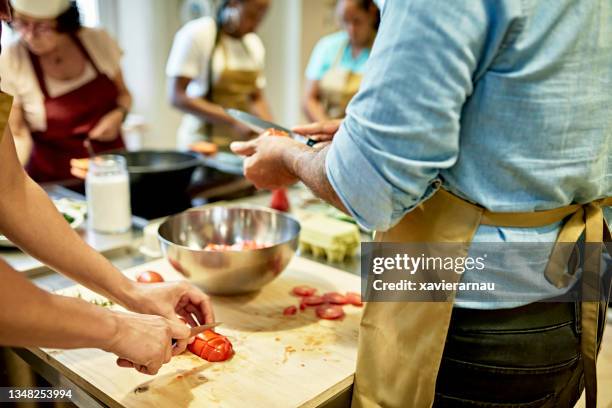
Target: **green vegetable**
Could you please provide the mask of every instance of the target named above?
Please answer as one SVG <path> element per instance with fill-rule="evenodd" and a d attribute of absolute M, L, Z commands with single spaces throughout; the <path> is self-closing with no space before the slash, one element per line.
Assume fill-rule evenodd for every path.
<path fill-rule="evenodd" d="M 75 218 L 65 213 L 62 213 L 63 216 L 69 224 L 72 224 L 74 222 Z"/>

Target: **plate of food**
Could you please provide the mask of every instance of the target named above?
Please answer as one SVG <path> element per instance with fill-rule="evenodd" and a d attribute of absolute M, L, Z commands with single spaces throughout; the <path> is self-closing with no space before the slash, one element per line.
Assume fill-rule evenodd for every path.
<path fill-rule="evenodd" d="M 58 210 L 73 229 L 79 228 L 83 223 L 85 219 L 86 209 L 86 204 L 83 202 L 65 199 L 53 200 L 53 201 Z M 0 234 L 0 247 L 5 247 L 12 248 L 16 246 L 7 238 L 4 235 Z"/>

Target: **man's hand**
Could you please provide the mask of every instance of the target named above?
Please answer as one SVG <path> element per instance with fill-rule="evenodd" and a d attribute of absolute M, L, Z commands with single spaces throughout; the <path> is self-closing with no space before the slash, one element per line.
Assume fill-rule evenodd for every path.
<path fill-rule="evenodd" d="M 101 142 L 109 142 L 113 141 L 119 137 L 124 116 L 124 114 L 120 109 L 116 109 L 103 116 L 93 129 L 89 133 L 90 139 Z"/>
<path fill-rule="evenodd" d="M 159 316 L 118 312 L 113 312 L 117 328 L 115 334 L 104 349 L 118 356 L 117 364 L 122 367 L 132 367 L 144 374 L 154 375 L 158 372 L 162 365 L 169 362 L 173 354 L 173 348 L 172 343 L 174 339 L 184 342 L 188 341 L 190 334 L 189 328 L 182 322 L 175 322 Z"/>
<path fill-rule="evenodd" d="M 339 129 L 342 122 L 340 118 L 339 120 L 333 120 L 321 122 L 314 123 L 306 125 L 297 126 L 292 129 L 293 132 L 297 133 L 314 140 L 321 142 L 331 141 Z"/>
<path fill-rule="evenodd" d="M 255 139 L 247 142 L 233 142 L 230 147 L 234 153 L 247 157 L 244 162 L 244 171 L 245 177 L 251 181 L 259 188 L 272 190 L 289 186 L 297 182 L 298 180 L 292 167 L 295 160 L 302 151 L 313 150 L 303 144 L 287 137 L 281 137 L 271 136 L 266 133 L 264 133 Z"/>
<path fill-rule="evenodd" d="M 124 305 L 131 310 L 140 313 L 162 316 L 178 324 L 183 324 L 179 318 L 179 316 L 192 326 L 200 324 L 214 324 L 214 314 L 209 297 L 193 285 L 185 281 L 178 282 L 167 282 L 155 284 L 149 283 L 134 283 L 134 287 L 131 291 L 130 300 Z M 185 350 L 189 342 L 187 338 L 177 338 L 177 345 L 172 351 L 172 355 L 178 355 Z M 191 315 L 195 316 L 196 322 Z"/>

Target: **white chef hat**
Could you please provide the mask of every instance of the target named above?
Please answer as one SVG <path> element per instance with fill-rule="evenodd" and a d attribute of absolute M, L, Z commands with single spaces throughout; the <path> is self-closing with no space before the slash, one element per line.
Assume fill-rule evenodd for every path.
<path fill-rule="evenodd" d="M 69 9 L 71 4 L 70 0 L 10 0 L 10 2 L 15 11 L 34 18 L 47 19 L 55 19 Z"/>

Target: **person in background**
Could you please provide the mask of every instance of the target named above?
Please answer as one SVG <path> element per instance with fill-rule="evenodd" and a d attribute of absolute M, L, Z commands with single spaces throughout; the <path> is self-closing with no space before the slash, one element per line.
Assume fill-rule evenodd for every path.
<path fill-rule="evenodd" d="M 266 120 L 271 120 L 271 114 L 263 91 L 266 81 L 263 73 L 265 56 L 265 49 L 261 40 L 255 32 L 268 10 L 270 0 L 225 0 L 218 9 L 217 18 L 203 17 L 188 23 L 177 32 L 167 64 L 166 72 L 169 79 L 169 95 L 172 105 L 186 113 L 178 132 L 178 145 L 180 149 L 187 149 L 196 142 L 207 140 L 216 144 L 223 150 L 227 149 L 232 140 L 244 140 L 252 135 L 250 130 L 230 117 L 223 109 L 232 108 L 252 113 Z"/>
<path fill-rule="evenodd" d="M 67 223 L 46 194 L 25 172 L 18 159 L 13 136 L 8 123 L 13 97 L 0 91 L 0 231 L 20 248 L 53 269 L 135 313 L 120 312 L 97 306 L 82 299 L 60 296 L 40 289 L 0 258 L 0 345 L 22 347 L 79 348 L 99 348 L 118 355 L 117 364 L 123 367 L 133 367 L 142 373 L 155 374 L 171 357 L 184 351 L 189 341 L 190 331 L 179 316 L 192 323 L 194 315 L 199 322 L 214 323 L 214 317 L 209 298 L 197 288 L 187 282 L 137 283 L 125 276 L 101 255 L 92 250 Z M 29 5 L 36 4 L 50 13 L 61 2 L 52 0 L 25 2 L 14 1 L 13 4 Z M 0 18 L 6 22 L 11 15 L 7 0 L 0 0 Z M 87 104 L 87 98 L 81 102 Z"/>
<path fill-rule="evenodd" d="M 338 0 L 335 10 L 344 30 L 324 37 L 320 40 L 312 52 L 306 72 L 307 80 L 303 105 L 304 113 L 310 121 L 325 121 L 331 119 L 338 119 L 344 117 L 346 108 L 349 102 L 359 89 L 364 69 L 380 23 L 380 15 L 379 10 L 373 0 Z"/>
<path fill-rule="evenodd" d="M 0 74 L 3 78 L 2 89 L 15 97 L 10 123 L 14 133 L 19 157 L 31 177 L 38 182 L 61 181 L 71 179 L 69 159 L 89 156 L 85 143 L 89 143 L 95 152 L 99 153 L 125 147 L 121 135 L 121 125 L 132 105 L 132 98 L 124 82 L 120 65 L 121 51 L 118 45 L 104 30 L 82 27 L 76 2 L 67 0 L 10 0 L 13 11 L 12 27 L 20 36 L 5 52 L 0 59 Z"/>

